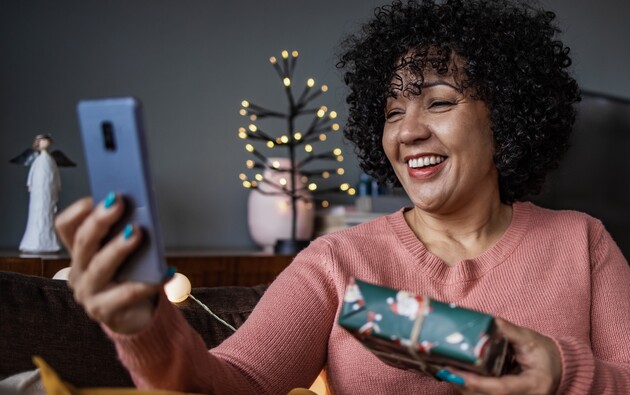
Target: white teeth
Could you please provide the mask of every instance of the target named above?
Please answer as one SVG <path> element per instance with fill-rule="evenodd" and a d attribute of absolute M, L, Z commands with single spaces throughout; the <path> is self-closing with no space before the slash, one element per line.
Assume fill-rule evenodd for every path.
<path fill-rule="evenodd" d="M 426 156 L 422 158 L 410 159 L 408 162 L 408 166 L 412 168 L 421 168 L 426 166 L 438 164 L 446 160 L 446 157 L 438 156 Z"/>

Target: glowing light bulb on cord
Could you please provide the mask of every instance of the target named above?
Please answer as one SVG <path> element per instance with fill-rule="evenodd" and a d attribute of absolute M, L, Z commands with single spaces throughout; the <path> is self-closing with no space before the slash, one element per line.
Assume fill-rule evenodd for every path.
<path fill-rule="evenodd" d="M 192 295 L 192 287 L 189 279 L 184 275 L 180 273 L 175 273 L 173 277 L 164 286 L 164 290 L 170 303 L 180 303 L 184 301 L 189 297 L 197 303 L 216 319 L 224 325 L 235 331 L 237 330 L 231 325 L 219 317 L 207 307 L 207 306 Z"/>
<path fill-rule="evenodd" d="M 166 294 L 169 301 L 173 303 L 180 303 L 187 299 L 191 293 L 192 287 L 189 279 L 184 275 L 180 273 L 175 273 L 172 279 L 167 282 L 164 286 L 164 290 Z"/>
<path fill-rule="evenodd" d="M 71 267 L 66 267 L 61 269 L 57 272 L 55 274 L 53 277 L 54 280 L 68 280 L 69 272 L 70 274 Z"/>

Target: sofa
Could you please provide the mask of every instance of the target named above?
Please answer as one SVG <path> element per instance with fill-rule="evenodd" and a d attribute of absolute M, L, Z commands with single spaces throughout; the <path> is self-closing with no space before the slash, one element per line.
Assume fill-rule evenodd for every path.
<path fill-rule="evenodd" d="M 98 324 L 91 320 L 74 300 L 71 292 L 64 281 L 0 271 L 0 380 L 18 373 L 36 369 L 31 356 L 40 356 L 57 372 L 61 379 L 78 387 L 133 387 L 130 376 L 117 358 L 114 346 L 104 334 Z M 192 294 L 220 317 L 235 327 L 240 326 L 247 318 L 268 286 L 263 284 L 251 287 L 228 287 L 194 288 Z M 176 304 L 193 328 L 197 330 L 205 341 L 208 348 L 214 347 L 231 335 L 232 330 L 220 323 L 195 302 L 189 298 L 183 302 Z"/>

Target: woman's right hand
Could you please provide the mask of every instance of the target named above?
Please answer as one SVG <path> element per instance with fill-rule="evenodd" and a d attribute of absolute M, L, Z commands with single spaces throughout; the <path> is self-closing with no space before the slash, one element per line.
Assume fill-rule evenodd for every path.
<path fill-rule="evenodd" d="M 86 198 L 79 200 L 60 213 L 55 220 L 55 226 L 58 234 L 71 255 L 71 268 L 67 284 L 73 291 L 75 300 L 84 307 L 85 311 L 91 318 L 104 324 L 115 332 L 126 334 L 137 333 L 147 326 L 151 319 L 155 305 L 156 295 L 160 292 L 161 286 L 137 282 L 116 282 L 114 276 L 118 268 L 139 244 L 142 238 L 142 232 L 137 225 L 128 225 L 123 232 L 102 246 L 102 242 L 112 226 L 119 220 L 124 210 L 124 200 L 113 194 L 93 208 L 92 198 Z"/>

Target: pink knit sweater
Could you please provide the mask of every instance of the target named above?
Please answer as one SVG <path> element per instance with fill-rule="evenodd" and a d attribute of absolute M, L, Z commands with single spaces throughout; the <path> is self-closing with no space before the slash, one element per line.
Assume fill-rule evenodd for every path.
<path fill-rule="evenodd" d="M 545 210 L 530 203 L 514 203 L 512 224 L 495 245 L 475 259 L 463 261 L 451 268 L 429 252 L 415 236 L 400 212 L 316 240 L 277 278 L 243 326 L 217 348 L 207 351 L 202 340 L 188 325 L 180 313 L 162 298 L 151 325 L 143 332 L 132 336 L 109 335 L 114 339 L 120 358 L 130 371 L 136 385 L 218 394 L 286 393 L 293 387 L 308 387 L 324 366 L 332 394 L 454 394 L 453 387 L 419 374 L 390 367 L 381 362 L 336 323 L 346 283 L 350 276 L 397 289 L 404 289 L 493 314 L 552 337 L 561 351 L 563 374 L 559 393 L 582 394 L 630 394 L 630 268 L 615 243 L 599 221 L 578 212 Z"/>

